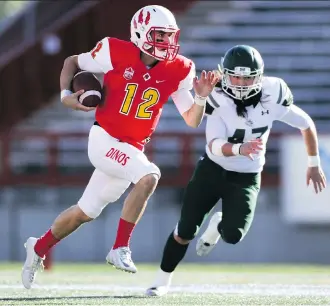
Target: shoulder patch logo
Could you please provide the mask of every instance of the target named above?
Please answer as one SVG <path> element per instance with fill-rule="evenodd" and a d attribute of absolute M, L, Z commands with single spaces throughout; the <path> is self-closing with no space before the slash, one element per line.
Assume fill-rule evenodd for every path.
<path fill-rule="evenodd" d="M 124 73 L 123 76 L 126 80 L 128 80 L 132 79 L 133 75 L 134 75 L 134 71 L 133 68 L 129 67 L 130 68 L 126 68 Z"/>

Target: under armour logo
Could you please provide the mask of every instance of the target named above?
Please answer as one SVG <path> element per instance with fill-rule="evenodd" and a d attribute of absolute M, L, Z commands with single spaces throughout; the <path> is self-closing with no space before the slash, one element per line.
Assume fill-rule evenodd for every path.
<path fill-rule="evenodd" d="M 262 116 L 263 115 L 266 114 L 269 114 L 269 110 L 265 111 L 261 111 Z"/>

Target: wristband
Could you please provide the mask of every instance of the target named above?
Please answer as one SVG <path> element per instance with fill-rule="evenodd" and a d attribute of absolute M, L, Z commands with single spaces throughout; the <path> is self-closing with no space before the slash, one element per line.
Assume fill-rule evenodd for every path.
<path fill-rule="evenodd" d="M 320 159 L 319 155 L 315 155 L 317 156 L 308 156 L 308 167 L 318 167 L 320 164 Z"/>
<path fill-rule="evenodd" d="M 73 93 L 69 90 L 62 90 L 60 94 L 61 100 L 61 102 L 63 98 L 72 94 Z"/>
<path fill-rule="evenodd" d="M 207 97 L 203 97 L 196 94 L 195 93 L 194 101 L 197 105 L 204 106 L 205 106 Z"/>
<path fill-rule="evenodd" d="M 236 157 L 236 155 L 240 155 L 240 148 L 242 144 L 233 144 L 232 148 L 232 152 Z"/>
<path fill-rule="evenodd" d="M 223 156 L 222 147 L 226 142 L 227 144 L 227 141 L 220 139 L 215 139 L 212 144 L 211 148 L 212 154 L 219 156 Z"/>

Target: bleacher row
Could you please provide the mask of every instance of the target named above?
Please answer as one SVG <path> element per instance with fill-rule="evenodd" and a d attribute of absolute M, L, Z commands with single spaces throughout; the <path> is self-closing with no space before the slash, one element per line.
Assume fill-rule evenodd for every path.
<path fill-rule="evenodd" d="M 204 69 L 215 69 L 221 57 L 227 49 L 236 44 L 248 44 L 257 48 L 263 56 L 265 63 L 265 73 L 269 75 L 278 76 L 284 79 L 292 89 L 295 99 L 295 103 L 308 112 L 316 122 L 319 131 L 328 131 L 330 126 L 330 63 L 328 54 L 330 50 L 330 1 L 199 1 L 185 14 L 177 19 L 181 28 L 181 52 L 195 61 L 198 72 Z M 88 131 L 93 119 L 93 114 L 88 114 L 69 111 L 63 108 L 59 102 L 59 97 L 56 97 L 52 106 L 40 111 L 37 115 L 23 123 L 20 128 L 25 129 L 34 128 L 41 128 L 45 130 L 70 131 Z M 157 132 L 175 131 L 188 133 L 192 130 L 186 126 L 180 117 L 173 103 L 168 103 L 164 109 L 163 115 Z M 276 167 L 278 163 L 277 158 L 277 140 L 269 143 L 268 154 L 268 167 Z M 74 145 L 76 149 L 81 148 L 81 155 L 85 154 L 86 141 L 82 139 L 70 142 L 70 146 Z M 177 161 L 159 155 L 156 161 L 166 164 Z M 288 131 L 289 127 L 283 124 L 275 124 L 274 131 Z M 174 154 L 177 149 L 177 144 L 169 144 L 165 147 Z M 204 142 L 198 140 L 197 153 L 203 150 Z M 68 164 L 78 159 L 75 157 L 61 160 Z M 69 144 L 61 144 L 65 155 L 65 150 L 71 151 Z M 81 158 L 81 164 L 86 163 L 86 158 Z M 202 131 L 205 126 L 205 122 L 198 130 Z M 36 147 L 30 142 L 31 149 Z M 36 159 L 33 153 L 30 158 Z"/>

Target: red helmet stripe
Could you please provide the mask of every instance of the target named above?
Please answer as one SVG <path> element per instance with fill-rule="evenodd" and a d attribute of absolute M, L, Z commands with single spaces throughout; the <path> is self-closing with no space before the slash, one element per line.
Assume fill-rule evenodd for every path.
<path fill-rule="evenodd" d="M 147 26 L 150 21 L 151 15 L 149 11 L 148 10 L 147 15 L 145 21 L 145 23 Z"/>
<path fill-rule="evenodd" d="M 140 12 L 140 13 L 138 17 L 138 23 L 143 24 L 143 8 Z"/>

